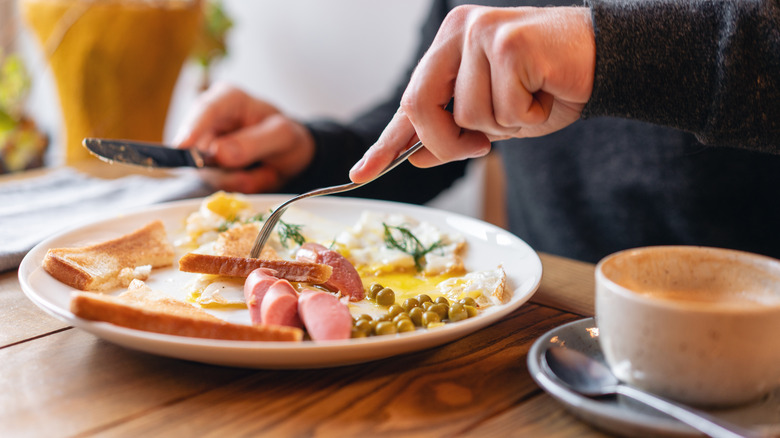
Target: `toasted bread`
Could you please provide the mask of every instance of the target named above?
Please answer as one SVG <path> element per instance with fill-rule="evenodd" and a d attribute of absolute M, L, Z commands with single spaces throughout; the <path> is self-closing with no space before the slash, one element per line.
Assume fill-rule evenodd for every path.
<path fill-rule="evenodd" d="M 252 222 L 233 227 L 219 234 L 214 246 L 214 253 L 217 255 L 235 257 L 249 257 L 256 238 L 259 232 L 260 228 L 257 223 Z M 262 249 L 259 259 L 278 259 L 278 253 L 271 247 L 267 245 Z"/>
<path fill-rule="evenodd" d="M 277 277 L 288 281 L 321 284 L 327 281 L 332 273 L 332 267 L 323 264 L 289 260 L 275 259 L 271 260 L 237 257 L 220 256 L 195 253 L 187 253 L 179 259 L 179 271 L 216 275 L 240 277 L 247 277 L 254 270 L 258 268 L 266 268 L 275 271 Z"/>
<path fill-rule="evenodd" d="M 297 328 L 267 325 L 254 326 L 231 323 L 218 318 L 191 304 L 151 290 L 142 281 L 134 280 L 127 291 L 117 296 L 90 292 L 73 292 L 71 296 L 70 309 L 72 313 L 83 319 L 106 322 L 129 328 L 159 333 L 190 337 L 229 340 L 269 341 L 302 341 L 303 331 Z"/>
<path fill-rule="evenodd" d="M 153 268 L 173 265 L 174 251 L 168 239 L 162 222 L 158 220 L 130 233 L 111 240 L 81 247 L 49 249 L 43 261 L 43 267 L 51 275 L 60 281 L 74 288 L 89 291 L 105 291 L 120 287 L 126 287 L 133 278 L 146 279 Z"/>

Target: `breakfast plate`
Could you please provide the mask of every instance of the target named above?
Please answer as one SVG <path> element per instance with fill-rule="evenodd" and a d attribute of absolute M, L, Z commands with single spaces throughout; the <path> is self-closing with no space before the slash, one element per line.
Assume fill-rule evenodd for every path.
<path fill-rule="evenodd" d="M 538 288 L 542 273 L 541 261 L 533 249 L 518 237 L 500 228 L 473 218 L 427 207 L 391 202 L 342 197 L 332 197 L 301 201 L 297 211 L 290 210 L 284 217 L 302 221 L 315 220 L 334 227 L 350 227 L 363 212 L 399 213 L 433 224 L 442 230 L 463 235 L 468 245 L 464 260 L 466 268 L 470 271 L 503 267 L 506 273 L 508 298 L 504 304 L 489 307 L 474 317 L 432 329 L 382 336 L 335 341 L 271 342 L 233 341 L 192 338 L 141 331 L 78 318 L 69 311 L 70 293 L 74 290 L 50 276 L 41 266 L 47 249 L 85 245 L 117 237 L 134 230 L 154 220 L 162 220 L 171 239 L 184 232 L 185 219 L 201 205 L 202 198 L 161 204 L 139 210 L 118 213 L 112 217 L 66 230 L 38 244 L 24 258 L 19 269 L 19 277 L 22 288 L 27 297 L 48 313 L 73 326 L 91 333 L 105 340 L 125 347 L 159 355 L 219 365 L 258 368 L 319 368 L 345 365 L 375 360 L 437 346 L 458 339 L 496 322 L 517 309 L 529 299 Z M 172 267 L 154 270 L 147 283 L 153 289 L 162 291 L 181 299 L 186 299 L 184 288 L 190 274 Z M 257 211 L 268 210 L 289 198 L 282 195 L 254 195 L 247 198 Z"/>
<path fill-rule="evenodd" d="M 569 323 L 553 329 L 537 339 L 530 350 L 527 359 L 528 370 L 534 380 L 546 391 L 576 416 L 600 429 L 622 436 L 675 436 L 684 437 L 701 436 L 701 433 L 671 417 L 622 396 L 594 399 L 583 396 L 565 387 L 549 376 L 544 359 L 545 352 L 549 345 L 553 345 L 577 350 L 604 362 L 603 354 L 599 345 L 599 332 L 593 317 Z M 707 412 L 737 425 L 763 433 L 767 436 L 780 436 L 780 387 L 757 402 L 729 409 L 709 410 Z"/>

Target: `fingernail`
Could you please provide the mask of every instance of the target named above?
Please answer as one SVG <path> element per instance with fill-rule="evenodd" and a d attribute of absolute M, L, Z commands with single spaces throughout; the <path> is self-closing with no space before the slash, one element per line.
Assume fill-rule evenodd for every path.
<path fill-rule="evenodd" d="M 354 164 L 352 168 L 350 170 L 350 175 L 356 172 L 357 172 L 361 171 L 359 170 L 364 166 L 366 159 L 364 155 L 358 162 Z"/>

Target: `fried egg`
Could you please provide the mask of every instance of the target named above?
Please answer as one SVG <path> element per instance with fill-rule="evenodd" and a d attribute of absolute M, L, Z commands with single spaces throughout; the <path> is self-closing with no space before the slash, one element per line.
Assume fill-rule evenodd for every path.
<path fill-rule="evenodd" d="M 488 307 L 493 305 L 502 304 L 505 298 L 506 280 L 506 275 L 503 267 L 500 266 L 493 270 L 478 271 L 472 272 L 460 277 L 450 278 L 439 283 L 436 287 L 438 292 L 452 302 L 469 297 L 474 299 L 480 308 Z"/>
<path fill-rule="evenodd" d="M 240 194 L 228 193 L 219 191 L 203 199 L 198 210 L 187 217 L 185 227 L 186 236 L 189 240 L 188 244 L 198 247 L 211 242 L 215 241 L 221 230 L 231 223 L 251 218 L 253 214 L 250 203 L 246 197 Z"/>
<path fill-rule="evenodd" d="M 194 248 L 194 252 L 209 254 L 243 257 L 248 256 L 258 232 L 265 222 L 262 218 L 269 212 L 256 212 L 245 195 L 219 191 L 203 200 L 198 210 L 187 216 L 185 229 L 187 242 L 181 242 L 177 245 Z M 280 221 L 275 232 L 270 235 L 264 249 L 266 258 L 292 258 L 298 245 L 289 239 L 282 242 L 280 230 L 290 226 L 299 231 L 297 225 Z M 309 240 L 306 235 L 300 233 L 302 239 Z M 290 211 L 287 216 L 293 216 L 296 211 Z M 270 257 L 265 250 L 272 250 Z"/>
<path fill-rule="evenodd" d="M 244 278 L 199 274 L 189 283 L 184 287 L 188 292 L 187 300 L 206 308 L 246 308 L 243 292 Z"/>
<path fill-rule="evenodd" d="M 360 272 L 377 274 L 415 271 L 419 269 L 422 274 L 428 276 L 445 275 L 464 272 L 462 253 L 465 248 L 465 239 L 462 235 L 445 233 L 429 223 L 420 221 L 408 216 L 399 214 L 384 214 L 376 212 L 365 211 L 354 226 L 338 234 L 334 243 L 334 248 L 343 254 Z M 415 260 L 414 251 L 405 251 L 388 245 L 389 240 L 411 249 L 414 245 L 425 253 Z"/>

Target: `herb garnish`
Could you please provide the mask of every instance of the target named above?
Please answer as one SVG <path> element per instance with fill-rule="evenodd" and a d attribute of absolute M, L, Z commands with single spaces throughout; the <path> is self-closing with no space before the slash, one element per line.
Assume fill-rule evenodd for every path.
<path fill-rule="evenodd" d="M 412 256 L 414 260 L 417 271 L 422 271 L 422 259 L 430 252 L 442 246 L 441 240 L 438 240 L 426 248 L 412 232 L 407 228 L 399 226 L 390 226 L 383 222 L 384 232 L 384 240 L 387 247 L 397 249 Z M 400 241 L 393 234 L 393 230 L 397 231 L 400 235 Z"/>
<path fill-rule="evenodd" d="M 288 248 L 287 241 L 291 240 L 299 245 L 303 245 L 305 242 L 305 238 L 300 231 L 303 226 L 301 225 L 287 223 L 281 220 L 280 219 L 277 228 L 277 233 L 283 247 Z M 218 226 L 217 231 L 222 232 L 226 231 L 235 223 L 239 222 L 237 216 L 224 221 L 223 223 Z M 264 217 L 263 213 L 259 213 L 244 221 L 243 223 L 262 222 Z"/>
<path fill-rule="evenodd" d="M 221 233 L 222 232 L 226 231 L 230 228 L 232 224 L 236 223 L 239 219 L 237 217 L 233 217 L 231 218 L 226 220 L 218 226 L 217 231 Z"/>
<path fill-rule="evenodd" d="M 280 240 L 283 247 L 288 248 L 287 244 L 287 240 L 292 240 L 300 246 L 305 243 L 305 238 L 300 232 L 302 225 L 292 224 L 287 223 L 281 220 L 279 220 L 277 231 Z"/>
<path fill-rule="evenodd" d="M 239 222 L 238 216 L 232 216 L 221 223 L 217 228 L 217 232 L 223 232 L 228 230 L 234 224 Z M 254 216 L 242 222 L 246 224 L 257 221 L 263 221 L 263 214 L 259 213 Z"/>

